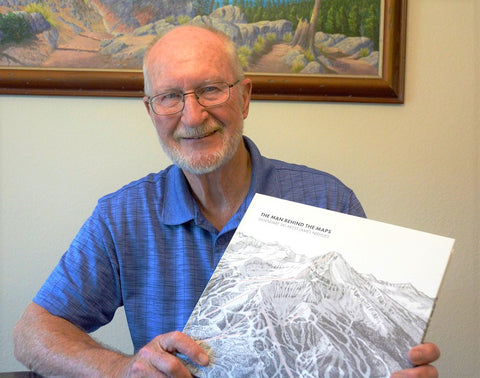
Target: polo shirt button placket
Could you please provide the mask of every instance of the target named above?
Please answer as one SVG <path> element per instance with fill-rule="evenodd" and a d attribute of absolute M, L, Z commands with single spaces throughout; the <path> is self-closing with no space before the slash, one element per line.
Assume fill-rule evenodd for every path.
<path fill-rule="evenodd" d="M 215 242 L 214 251 L 214 260 L 217 265 L 223 255 L 224 252 L 228 245 L 228 239 L 225 234 L 223 234 L 218 236 Z"/>

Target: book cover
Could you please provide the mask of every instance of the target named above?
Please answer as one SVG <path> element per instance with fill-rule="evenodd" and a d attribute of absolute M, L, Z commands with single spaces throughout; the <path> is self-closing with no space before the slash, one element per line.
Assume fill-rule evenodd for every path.
<path fill-rule="evenodd" d="M 340 376 L 363 377 L 387 377 L 395 371 L 410 367 L 406 354 L 411 347 L 422 342 L 454 244 L 454 239 L 257 194 L 248 209 L 183 331 L 206 349 L 210 357 L 210 366 L 203 367 L 184 361 L 194 375 L 200 377 L 336 377 Z"/>

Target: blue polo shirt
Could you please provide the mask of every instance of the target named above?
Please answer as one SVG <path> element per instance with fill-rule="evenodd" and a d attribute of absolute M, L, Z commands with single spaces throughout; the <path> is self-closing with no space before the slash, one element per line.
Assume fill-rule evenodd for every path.
<path fill-rule="evenodd" d="M 178 167 L 173 165 L 160 172 L 131 183 L 114 193 L 100 199 L 92 214 L 82 227 L 54 270 L 34 298 L 34 302 L 43 307 L 51 313 L 66 319 L 87 332 L 91 332 L 111 321 L 117 308 L 124 306 L 135 352 L 159 334 L 182 329 L 226 248 L 255 193 L 259 193 L 359 216 L 365 216 L 363 209 L 353 192 L 333 176 L 320 171 L 263 157 L 250 139 L 243 138 L 252 159 L 252 177 L 249 192 L 239 209 L 219 233 L 202 214 L 190 192 L 186 178 Z"/>

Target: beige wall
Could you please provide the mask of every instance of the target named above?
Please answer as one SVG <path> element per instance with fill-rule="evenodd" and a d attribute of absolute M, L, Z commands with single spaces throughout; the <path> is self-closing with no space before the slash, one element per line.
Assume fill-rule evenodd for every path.
<path fill-rule="evenodd" d="M 312 166 L 335 174 L 356 191 L 370 218 L 457 238 L 456 247 L 427 338 L 440 345 L 443 355 L 437 365 L 443 377 L 474 377 L 479 373 L 479 232 L 480 228 L 479 129 L 480 0 L 411 0 L 409 4 L 406 100 L 405 105 L 386 105 L 274 102 L 253 102 L 245 133 L 254 139 L 265 155 Z M 94 206 L 98 197 L 150 171 L 158 171 L 168 163 L 158 145 L 154 131 L 140 101 L 136 99 L 0 96 L 0 341 L 0 371 L 22 369 L 12 356 L 11 330 L 14 324 Z M 121 311 L 113 325 L 97 334 L 103 339 L 128 352 L 131 347 Z"/>

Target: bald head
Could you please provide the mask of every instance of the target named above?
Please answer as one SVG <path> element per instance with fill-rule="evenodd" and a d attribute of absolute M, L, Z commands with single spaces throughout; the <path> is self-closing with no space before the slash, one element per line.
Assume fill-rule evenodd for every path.
<path fill-rule="evenodd" d="M 155 90 L 155 82 L 160 79 L 168 79 L 168 75 L 182 75 L 181 69 L 187 69 L 186 64 L 196 65 L 205 64 L 214 66 L 230 72 L 231 76 L 236 80 L 243 79 L 244 73 L 236 51 L 236 47 L 232 40 L 224 33 L 216 29 L 204 26 L 200 26 L 184 25 L 171 30 L 155 42 L 154 42 L 145 55 L 143 66 L 145 93 L 148 96 L 153 95 Z"/>

